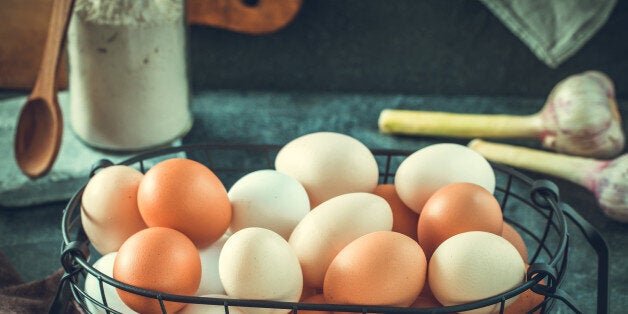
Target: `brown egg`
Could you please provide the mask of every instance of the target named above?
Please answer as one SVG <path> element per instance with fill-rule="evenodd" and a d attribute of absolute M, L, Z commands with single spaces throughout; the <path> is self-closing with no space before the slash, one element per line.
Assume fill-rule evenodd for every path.
<path fill-rule="evenodd" d="M 530 290 L 527 290 L 522 293 L 519 296 L 515 301 L 504 309 L 504 314 L 523 314 L 527 313 L 538 305 L 544 301 L 544 296 L 536 293 Z M 540 313 L 540 308 L 532 313 L 536 314 Z"/>
<path fill-rule="evenodd" d="M 413 308 L 422 308 L 441 307 L 443 306 L 434 296 L 430 289 L 428 280 L 427 280 L 420 294 L 410 307 Z"/>
<path fill-rule="evenodd" d="M 372 194 L 378 195 L 385 199 L 389 204 L 392 210 L 393 218 L 393 225 L 392 230 L 406 235 L 413 239 L 417 240 L 417 224 L 419 215 L 403 203 L 399 197 L 393 184 L 379 184 Z"/>
<path fill-rule="evenodd" d="M 410 307 L 413 308 L 429 308 L 442 307 L 442 305 L 438 302 L 434 296 L 419 295 L 419 296 L 415 301 Z"/>
<path fill-rule="evenodd" d="M 386 305 L 407 307 L 413 303 L 421 292 L 425 283 L 427 268 L 427 262 L 423 251 L 416 241 L 401 233 L 390 231 L 378 231 L 361 236 L 344 247 L 333 260 L 328 269 L 325 276 L 323 290 L 326 302 L 334 304 Z"/>
<path fill-rule="evenodd" d="M 303 303 L 324 304 L 326 304 L 326 302 L 323 294 L 321 293 L 319 294 L 315 294 L 310 296 L 306 298 L 301 301 Z M 326 311 L 321 311 L 299 310 L 298 313 L 303 314 L 332 314 L 332 312 Z"/>
<path fill-rule="evenodd" d="M 209 246 L 223 235 L 231 223 L 232 210 L 226 189 L 220 180 L 209 168 L 198 162 L 183 158 L 172 158 L 159 163 L 147 171 L 139 187 L 138 194 L 138 204 L 140 212 L 144 220 L 149 227 L 166 227 L 175 229 L 185 234 L 200 248 Z"/>
<path fill-rule="evenodd" d="M 302 301 L 313 296 L 318 294 L 322 294 L 322 290 L 316 289 L 318 288 L 309 287 L 305 285 L 303 285 L 301 296 L 300 300 Z"/>
<path fill-rule="evenodd" d="M 166 293 L 191 296 L 195 295 L 201 281 L 201 263 L 198 250 L 191 240 L 182 233 L 173 229 L 161 227 L 152 227 L 142 230 L 127 239 L 120 248 L 115 259 L 113 269 L 113 278 L 120 281 L 137 287 Z M 140 313 L 162 313 L 159 302 L 155 299 L 145 297 L 118 289 L 118 294 L 123 302 L 132 309 Z M 184 307 L 185 303 L 165 302 L 167 312 L 175 312 Z"/>
<path fill-rule="evenodd" d="M 504 309 L 504 314 L 522 314 L 530 312 L 535 307 L 543 302 L 545 298 L 544 296 L 536 293 L 531 290 L 526 290 L 518 296 L 516 300 Z M 531 313 L 537 314 L 542 311 L 539 309 Z M 539 284 L 545 284 L 545 280 L 541 280 Z M 526 272 L 529 266 L 530 265 L 526 264 Z M 499 311 L 495 312 L 499 314 Z"/>
<path fill-rule="evenodd" d="M 511 225 L 506 222 L 504 222 L 501 236 L 510 242 L 515 247 L 526 263 L 528 262 L 528 254 L 526 245 L 523 239 L 519 233 Z"/>
<path fill-rule="evenodd" d="M 143 176 L 141 172 L 131 167 L 122 165 L 114 165 L 98 171 L 88 182 L 82 195 L 81 206 L 81 221 L 86 234 L 97 251 L 103 255 L 117 251 L 124 241 L 133 234 L 147 227 L 140 214 L 137 203 L 137 191 Z"/>
<path fill-rule="evenodd" d="M 469 231 L 486 231 L 501 236 L 503 225 L 503 218 L 501 208 L 497 200 L 489 191 L 477 184 L 465 182 L 460 182 L 447 185 L 437 190 L 428 200 L 423 208 L 419 217 L 417 228 L 418 241 L 429 259 L 438 246 L 453 235 Z"/>

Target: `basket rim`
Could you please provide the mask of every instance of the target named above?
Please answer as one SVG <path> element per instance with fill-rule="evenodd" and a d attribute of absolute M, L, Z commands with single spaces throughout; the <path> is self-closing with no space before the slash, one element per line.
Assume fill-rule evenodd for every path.
<path fill-rule="evenodd" d="M 321 304 L 298 302 L 224 298 L 197 296 L 189 296 L 165 293 L 153 290 L 136 287 L 119 281 L 95 269 L 90 262 L 90 255 L 88 251 L 84 256 L 73 254 L 64 262 L 73 264 L 65 267 L 68 274 L 75 274 L 83 270 L 100 280 L 116 288 L 161 301 L 175 301 L 189 303 L 232 306 L 274 308 L 306 310 L 354 312 L 359 313 L 381 313 L 385 312 L 406 313 L 412 312 L 417 313 L 444 313 L 464 311 L 499 304 L 503 307 L 506 300 L 517 296 L 539 284 L 545 277 L 528 274 L 528 279 L 515 287 L 497 295 L 472 302 L 448 306 L 425 308 L 412 308 L 389 306 L 355 305 L 343 304 Z M 111 164 L 116 165 L 131 165 L 137 163 L 141 164 L 148 159 L 175 153 L 206 149 L 245 150 L 267 152 L 277 152 L 283 145 L 275 144 L 245 144 L 223 143 L 192 143 L 150 150 Z M 74 193 L 63 210 L 61 225 L 63 242 L 62 247 L 66 248 L 77 242 L 84 244 L 90 242 L 85 235 L 83 239 L 71 239 L 70 232 L 74 223 L 80 222 L 80 217 L 76 217 L 70 221 L 76 210 L 80 209 L 81 197 L 86 185 L 85 183 L 78 191 Z M 568 237 L 566 219 L 565 215 L 556 202 L 551 197 L 543 196 L 548 203 L 551 213 L 557 219 L 560 243 L 549 261 L 543 263 L 552 267 L 565 258 Z M 511 167 L 489 161 L 491 167 L 519 180 L 526 185 L 532 186 L 535 181 L 521 172 Z M 417 150 L 401 149 L 369 148 L 374 155 L 399 156 L 408 156 Z M 548 301 L 547 296 L 541 305 L 545 306 Z M 65 257 L 62 250 L 62 264 Z M 73 289 L 74 298 L 77 297 Z M 94 174 L 94 168 L 90 176 Z M 80 224 L 78 228 L 82 231 Z"/>

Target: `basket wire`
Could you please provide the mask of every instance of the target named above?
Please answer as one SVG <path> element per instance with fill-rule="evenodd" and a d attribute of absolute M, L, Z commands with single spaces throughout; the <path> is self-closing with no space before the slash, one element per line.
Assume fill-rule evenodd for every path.
<path fill-rule="evenodd" d="M 598 293 L 597 307 L 598 313 L 608 313 L 608 251 L 605 241 L 595 229 L 583 219 L 567 204 L 560 202 L 556 185 L 547 180 L 535 181 L 511 168 L 498 164 L 491 163 L 495 173 L 497 182 L 494 195 L 499 201 L 504 214 L 504 220 L 513 226 L 523 236 L 529 251 L 527 281 L 510 290 L 498 295 L 467 304 L 430 308 L 407 308 L 384 306 L 369 306 L 338 304 L 321 304 L 259 300 L 229 299 L 168 294 L 135 287 L 118 281 L 102 273 L 93 267 L 90 261 L 90 250 L 89 241 L 82 228 L 80 220 L 80 201 L 84 187 L 75 193 L 63 211 L 61 263 L 65 271 L 55 298 L 51 306 L 50 313 L 62 313 L 72 300 L 88 313 L 88 302 L 108 313 L 119 313 L 108 306 L 104 291 L 106 285 L 158 300 L 165 314 L 164 301 L 173 301 L 191 304 L 223 305 L 225 313 L 229 313 L 229 307 L 254 307 L 292 310 L 294 314 L 304 310 L 339 312 L 372 313 L 445 313 L 460 312 L 492 305 L 499 305 L 499 314 L 504 312 L 506 300 L 529 290 L 545 297 L 531 312 L 538 310 L 548 314 L 556 300 L 560 300 L 576 313 L 581 313 L 576 304 L 560 287 L 566 275 L 569 238 L 566 217 L 574 221 L 598 254 Z M 134 167 L 144 173 L 154 164 L 165 159 L 182 156 L 201 162 L 217 174 L 227 188 L 244 175 L 256 170 L 273 169 L 275 157 L 281 146 L 274 145 L 198 144 L 190 144 L 150 151 L 118 163 Z M 401 161 L 414 151 L 372 149 L 380 170 L 380 183 L 391 183 Z M 82 287 L 88 274 L 98 279 L 101 301 L 87 294 Z M 112 163 L 105 159 L 95 164 L 90 176 Z"/>

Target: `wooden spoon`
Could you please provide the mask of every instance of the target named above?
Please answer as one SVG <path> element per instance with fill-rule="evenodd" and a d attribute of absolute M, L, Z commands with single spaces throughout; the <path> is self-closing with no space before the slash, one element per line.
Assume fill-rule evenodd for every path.
<path fill-rule="evenodd" d="M 52 12 L 46 42 L 38 75 L 31 94 L 20 112 L 14 143 L 14 152 L 17 163 L 23 173 L 32 179 L 45 175 L 50 169 L 56 158 L 60 148 L 63 126 L 61 110 L 57 98 L 56 76 L 62 48 L 74 3 L 74 0 L 53 0 L 52 5 Z"/>

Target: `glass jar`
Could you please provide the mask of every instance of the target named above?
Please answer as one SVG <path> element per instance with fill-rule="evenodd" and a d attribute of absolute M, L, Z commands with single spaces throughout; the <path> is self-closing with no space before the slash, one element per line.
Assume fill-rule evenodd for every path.
<path fill-rule="evenodd" d="M 75 134 L 87 144 L 100 149 L 119 151 L 134 151 L 168 144 L 186 134 L 192 126 L 187 61 L 187 25 L 185 17 L 185 0 L 76 0 L 67 36 L 69 65 L 70 124 Z"/>

